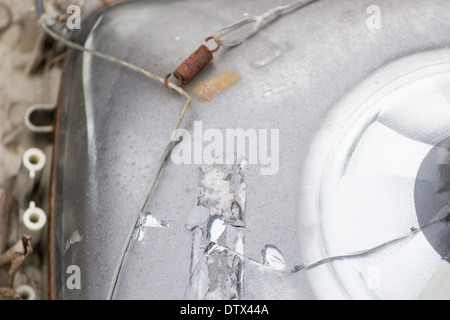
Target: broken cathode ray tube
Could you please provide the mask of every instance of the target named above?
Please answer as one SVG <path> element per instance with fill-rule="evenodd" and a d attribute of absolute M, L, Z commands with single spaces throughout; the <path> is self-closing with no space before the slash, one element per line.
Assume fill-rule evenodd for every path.
<path fill-rule="evenodd" d="M 228 46 L 234 46 L 243 42 L 254 35 L 266 25 L 281 16 L 289 13 L 310 4 L 321 0 L 300 0 L 284 6 L 279 6 L 271 9 L 261 16 L 245 19 L 235 23 L 216 32 L 213 37 L 219 45 Z M 141 209 L 136 215 L 124 246 L 114 273 L 112 279 L 110 290 L 108 294 L 108 301 L 113 298 L 119 275 L 121 271 L 124 260 L 134 234 L 134 231 L 143 211 L 145 206 L 149 199 L 152 192 L 158 176 L 162 169 L 162 166 L 168 154 L 177 141 L 171 141 L 170 149 L 166 149 L 167 153 L 162 155 L 164 159 L 159 169 L 155 179 L 146 198 L 145 202 L 141 205 Z M 253 22 L 255 24 L 251 31 L 236 39 L 227 40 L 225 36 L 238 29 Z M 167 87 L 167 77 L 164 79 L 158 77 Z M 170 87 L 176 90 L 177 87 L 171 83 Z"/>
<path fill-rule="evenodd" d="M 145 206 L 150 198 L 163 167 L 166 159 L 176 142 L 170 139 L 160 158 L 157 170 L 152 179 L 148 190 L 134 217 L 133 222 L 126 239 L 123 247 L 111 281 L 110 288 L 107 299 L 112 299 L 117 281 L 122 267 L 125 256 L 132 239 L 136 224 L 138 223 Z M 163 84 L 165 83 L 165 79 L 132 64 L 101 52 L 87 48 L 65 38 L 51 29 L 49 25 L 54 24 L 54 20 L 49 16 L 45 14 L 39 19 L 39 24 L 47 34 L 56 40 L 61 42 L 70 48 L 84 52 L 87 52 L 99 58 L 125 67 L 131 70 L 142 74 L 148 78 L 158 81 Z M 177 132 L 180 127 L 185 116 L 191 104 L 191 98 L 188 93 L 176 85 L 171 83 L 172 88 L 185 98 L 185 101 L 181 109 L 179 117 L 174 131 Z"/>
<path fill-rule="evenodd" d="M 301 0 L 288 5 L 275 7 L 264 14 L 260 16 L 249 18 L 231 25 L 220 30 L 215 33 L 214 38 L 220 44 L 226 46 L 232 46 L 240 44 L 258 32 L 262 27 L 276 19 L 276 18 L 319 0 L 313 0 L 307 1 Z M 80 51 L 89 53 L 97 57 L 110 62 L 121 65 L 136 72 L 140 73 L 151 79 L 158 81 L 163 84 L 167 84 L 167 80 L 143 69 L 137 66 L 109 55 L 87 48 L 72 41 L 68 40 L 48 27 L 55 24 L 54 19 L 47 14 L 43 14 L 39 20 L 39 24 L 44 30 L 48 34 L 57 41 L 60 41 L 68 47 Z M 116 267 L 113 275 L 108 296 L 108 300 L 112 299 L 120 272 L 127 252 L 133 236 L 135 228 L 148 201 L 153 191 L 166 159 L 176 142 L 171 139 L 164 150 L 160 159 L 159 166 L 152 180 L 148 191 L 136 214 L 122 250 Z M 191 102 L 190 96 L 182 89 L 178 86 L 171 83 L 170 87 L 186 98 L 182 110 L 176 126 L 176 132 L 180 127 L 182 122 Z M 227 40 L 224 37 L 233 31 L 252 22 L 255 24 L 250 32 L 245 33 L 242 37 L 233 40 Z"/>

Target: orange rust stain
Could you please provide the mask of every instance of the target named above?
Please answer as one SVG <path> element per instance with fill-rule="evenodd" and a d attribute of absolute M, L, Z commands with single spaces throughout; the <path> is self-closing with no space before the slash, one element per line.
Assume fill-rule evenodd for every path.
<path fill-rule="evenodd" d="M 240 78 L 240 76 L 234 72 L 226 70 L 215 77 L 202 81 L 194 86 L 193 91 L 198 100 L 203 101 L 207 101 L 209 100 L 218 93 L 227 88 L 235 84 Z"/>

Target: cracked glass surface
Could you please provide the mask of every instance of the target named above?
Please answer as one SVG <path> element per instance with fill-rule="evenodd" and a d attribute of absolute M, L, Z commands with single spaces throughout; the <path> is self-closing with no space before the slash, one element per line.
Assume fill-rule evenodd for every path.
<path fill-rule="evenodd" d="M 332 5 L 321 2 L 280 19 L 245 45 L 217 53 L 212 64 L 196 80 L 202 81 L 227 70 L 238 72 L 241 80 L 206 102 L 195 100 L 185 122 L 185 129 L 192 133 L 194 121 L 202 120 L 204 129 L 251 128 L 280 129 L 280 171 L 272 177 L 261 176 L 259 166 L 229 167 L 166 164 L 154 195 L 144 210 L 147 219 L 140 224 L 126 258 L 118 282 L 116 299 L 160 299 L 207 298 L 242 299 L 419 298 L 448 293 L 445 287 L 448 272 L 439 243 L 433 245 L 425 233 L 444 221 L 445 214 L 434 216 L 435 209 L 442 209 L 445 198 L 433 201 L 420 189 L 428 184 L 442 186 L 436 171 L 435 154 L 448 136 L 448 53 L 445 49 L 450 40 L 448 2 L 436 1 L 431 8 L 419 0 L 407 0 L 404 5 L 384 4 L 393 14 L 384 18 L 384 32 L 376 33 L 367 30 L 358 12 L 364 13 L 370 1 L 342 1 Z M 69 57 L 63 96 L 57 177 L 56 209 L 58 230 L 56 254 L 61 257 L 57 282 L 58 296 L 66 298 L 104 298 L 132 216 L 144 193 L 178 114 L 181 101 L 161 86 L 145 81 L 137 75 L 89 56 L 72 52 Z M 82 30 L 79 37 L 96 49 L 164 74 L 190 53 L 206 30 L 216 30 L 245 13 L 272 7 L 276 1 L 232 1 L 224 8 L 219 1 L 208 1 L 211 11 L 200 10 L 206 1 L 174 1 L 135 2 L 110 8 L 91 22 L 92 31 Z M 80 264 L 85 287 L 79 293 L 64 288 L 65 265 Z M 161 24 L 179 26 L 181 21 L 193 21 L 194 16 L 202 23 L 186 23 L 183 29 L 167 28 L 162 32 L 154 32 Z M 64 251 L 65 244 L 76 231 L 82 239 Z M 421 207 L 433 216 L 419 217 Z M 427 12 L 423 16 L 411 19 L 417 12 Z M 435 217 L 437 224 L 428 224 Z"/>

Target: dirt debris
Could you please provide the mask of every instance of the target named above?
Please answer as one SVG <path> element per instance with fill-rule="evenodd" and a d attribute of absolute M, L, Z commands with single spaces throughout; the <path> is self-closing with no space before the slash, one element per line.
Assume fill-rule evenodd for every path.
<path fill-rule="evenodd" d="M 13 300 L 18 299 L 18 295 L 14 293 L 13 285 L 15 276 L 17 272 L 27 258 L 33 251 L 31 244 L 31 237 L 23 236 L 17 243 L 4 253 L 0 257 L 0 300 Z"/>

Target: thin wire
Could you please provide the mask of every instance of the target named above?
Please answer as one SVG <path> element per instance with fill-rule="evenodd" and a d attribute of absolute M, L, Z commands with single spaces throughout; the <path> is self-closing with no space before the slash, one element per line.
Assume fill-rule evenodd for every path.
<path fill-rule="evenodd" d="M 219 43 L 224 46 L 230 47 L 238 45 L 254 35 L 263 28 L 263 27 L 272 22 L 281 16 L 285 15 L 303 7 L 312 3 L 320 1 L 321 0 L 298 0 L 288 5 L 280 6 L 271 9 L 262 15 L 259 16 L 249 17 L 234 23 L 217 31 L 213 36 L 217 43 Z M 250 30 L 244 31 L 242 35 L 236 38 L 226 39 L 226 36 L 232 32 L 242 28 L 250 24 L 254 24 Z"/>
<path fill-rule="evenodd" d="M 342 255 L 328 257 L 317 261 L 313 263 L 297 265 L 291 270 L 277 270 L 254 259 L 237 252 L 229 247 L 217 244 L 218 243 L 211 242 L 205 250 L 203 254 L 200 258 L 193 272 L 194 273 L 202 259 L 207 255 L 217 250 L 224 250 L 249 262 L 263 268 L 285 274 L 294 274 L 303 271 L 314 269 L 322 265 L 344 260 L 349 260 L 369 256 L 391 246 L 401 242 L 418 234 L 423 233 L 425 229 L 441 224 L 448 225 L 450 222 L 450 214 L 446 214 L 448 215 L 438 220 L 433 220 L 426 224 L 413 230 L 409 233 L 383 243 L 371 248 L 359 251 L 347 253 Z M 189 279 L 188 287 L 185 291 L 185 293 L 192 284 L 193 274 Z"/>
<path fill-rule="evenodd" d="M 173 138 L 178 131 L 189 107 L 191 103 L 191 97 L 180 87 L 172 83 L 168 84 L 168 79 L 160 77 L 137 66 L 109 55 L 85 47 L 67 39 L 50 29 L 47 24 L 52 22 L 52 18 L 44 13 L 39 21 L 39 23 L 45 32 L 46 32 L 54 39 L 61 42 L 70 48 L 89 53 L 95 56 L 113 63 L 121 65 L 136 72 L 140 73 L 149 78 L 157 81 L 176 91 L 186 98 L 182 107 L 180 115 L 176 125 L 174 134 L 164 150 L 161 156 L 157 170 L 152 179 L 148 190 L 144 199 L 139 207 L 139 209 L 134 218 L 132 227 L 130 229 L 120 255 L 119 260 L 115 268 L 111 282 L 107 298 L 109 301 L 113 298 L 118 279 L 137 224 L 146 205 L 153 192 L 155 186 L 170 152 L 177 142 Z M 249 18 L 239 21 L 216 32 L 213 37 L 220 46 L 235 46 L 243 42 L 254 35 L 266 25 L 281 16 L 289 13 L 319 0 L 300 0 L 288 5 L 275 7 L 262 15 Z M 225 36 L 234 31 L 251 23 L 255 23 L 250 32 L 245 32 L 243 36 L 235 39 L 224 39 Z"/>
<path fill-rule="evenodd" d="M 173 138 L 177 136 L 177 133 L 181 125 L 186 113 L 190 106 L 191 102 L 191 97 L 181 88 L 176 85 L 171 83 L 170 86 L 181 95 L 185 97 L 185 101 L 183 105 L 173 134 L 170 141 L 165 148 L 160 158 L 158 167 L 152 179 L 148 190 L 145 195 L 145 197 L 141 203 L 137 212 L 134 217 L 133 223 L 130 229 L 123 247 L 120 254 L 119 260 L 115 268 L 112 278 L 107 298 L 109 301 L 113 298 L 115 290 L 122 267 L 133 236 L 134 231 L 139 220 L 140 216 L 153 192 L 158 179 L 164 166 L 166 160 L 171 150 L 177 142 Z M 46 23 L 48 17 L 44 17 L 39 20 L 39 23 L 45 32 L 46 32 L 54 39 L 63 43 L 68 47 L 84 52 L 87 52 L 102 59 L 118 64 L 137 72 L 151 79 L 158 81 L 163 84 L 165 83 L 165 79 L 143 69 L 137 66 L 109 55 L 85 47 L 67 39 L 50 29 Z"/>

